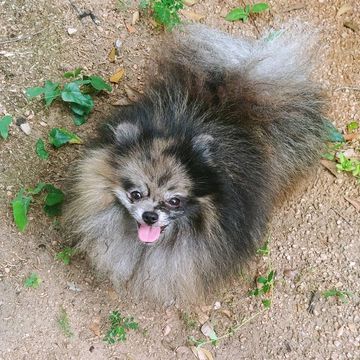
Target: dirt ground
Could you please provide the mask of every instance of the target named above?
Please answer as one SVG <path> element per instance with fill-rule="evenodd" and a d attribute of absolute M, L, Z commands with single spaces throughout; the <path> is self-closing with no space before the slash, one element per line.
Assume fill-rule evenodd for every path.
<path fill-rule="evenodd" d="M 96 125 L 113 110 L 115 101 L 126 98 L 124 84 L 141 91 L 144 81 L 145 68 L 151 59 L 151 49 L 159 46 L 162 32 L 155 29 L 149 18 L 141 17 L 133 26 L 131 22 L 138 3 L 129 1 L 101 0 L 79 0 L 73 1 L 80 10 L 91 9 L 100 22 L 97 26 L 89 17 L 79 20 L 76 12 L 68 0 L 0 0 L 0 115 L 9 114 L 16 119 L 25 118 L 31 126 L 31 135 L 24 134 L 16 124 L 11 124 L 9 139 L 0 142 L 0 359 L 195 359 L 187 338 L 206 339 L 199 327 L 208 320 L 219 337 L 227 333 L 229 328 L 244 324 L 231 336 L 223 337 L 216 346 L 209 344 L 203 346 L 217 359 L 360 359 L 360 320 L 359 301 L 360 279 L 360 211 L 349 200 L 360 201 L 360 187 L 353 178 L 343 174 L 334 175 L 320 165 L 301 189 L 283 204 L 276 214 L 270 226 L 270 256 L 256 256 L 239 281 L 219 295 L 216 303 L 205 304 L 196 309 L 164 308 L 117 295 L 109 282 L 96 276 L 84 258 L 78 255 L 69 266 L 54 259 L 64 240 L 58 224 L 44 215 L 38 200 L 31 206 L 29 226 L 24 233 L 18 232 L 13 222 L 10 204 L 20 187 L 32 187 L 40 181 L 49 182 L 63 188 L 69 164 L 82 152 L 82 146 L 68 146 L 55 151 L 51 148 L 49 160 L 40 160 L 34 152 L 36 139 L 45 138 L 52 127 L 65 127 L 86 139 L 90 138 Z M 329 96 L 329 116 L 339 129 L 343 130 L 350 121 L 360 121 L 360 30 L 344 27 L 344 21 L 360 26 L 360 2 L 353 0 L 268 1 L 271 10 L 244 24 L 226 22 L 222 17 L 240 1 L 200 0 L 184 14 L 183 20 L 194 19 L 236 35 L 243 34 L 257 37 L 262 30 L 272 26 L 276 28 L 288 18 L 308 22 L 321 31 L 320 45 L 322 57 L 315 75 Z M 42 84 L 44 80 L 60 80 L 64 71 L 80 67 L 107 78 L 119 68 L 125 68 L 125 77 L 110 94 L 96 97 L 94 109 L 86 125 L 75 127 L 67 108 L 57 104 L 46 110 L 40 100 L 28 101 L 23 93 L 25 88 Z M 109 327 L 108 314 L 115 310 L 134 317 L 141 329 L 129 333 L 127 342 L 110 345 L 102 341 Z M 261 299 L 247 296 L 249 289 L 253 288 L 256 274 L 265 274 L 271 267 L 277 274 L 271 309 L 262 313 Z M 333 297 L 325 299 L 323 292 L 334 288 L 351 292 L 352 296 L 346 304 Z M 32 272 L 37 273 L 43 281 L 37 289 L 24 288 L 24 279 Z M 121 54 L 113 64 L 107 56 L 116 38 L 122 40 Z M 63 309 L 67 314 L 72 335 L 65 334 L 58 321 Z M 68 28 L 78 29 L 76 33 L 69 35 Z"/>

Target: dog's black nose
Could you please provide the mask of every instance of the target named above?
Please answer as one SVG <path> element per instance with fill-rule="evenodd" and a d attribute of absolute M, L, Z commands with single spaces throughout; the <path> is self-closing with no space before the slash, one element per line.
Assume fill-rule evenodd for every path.
<path fill-rule="evenodd" d="M 158 214 L 154 212 L 147 211 L 143 213 L 142 217 L 146 224 L 151 225 L 153 225 L 158 219 Z"/>

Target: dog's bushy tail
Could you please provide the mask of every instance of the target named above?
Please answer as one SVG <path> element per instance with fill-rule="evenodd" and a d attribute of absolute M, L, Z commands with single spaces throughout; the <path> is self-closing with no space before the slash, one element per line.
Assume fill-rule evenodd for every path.
<path fill-rule="evenodd" d="M 216 30 L 200 25 L 189 25 L 179 29 L 164 43 L 167 48 L 159 57 L 160 75 L 166 81 L 171 83 L 176 74 L 181 74 L 183 86 L 189 89 L 189 98 L 207 103 L 224 118 L 239 122 L 240 126 L 249 127 L 255 126 L 260 140 L 268 149 L 276 177 L 282 179 L 278 185 L 282 187 L 319 158 L 325 135 L 324 98 L 320 87 L 311 80 L 311 74 L 318 60 L 317 42 L 318 34 L 309 26 L 294 23 L 286 26 L 279 30 L 267 33 L 260 39 L 238 39 Z"/>

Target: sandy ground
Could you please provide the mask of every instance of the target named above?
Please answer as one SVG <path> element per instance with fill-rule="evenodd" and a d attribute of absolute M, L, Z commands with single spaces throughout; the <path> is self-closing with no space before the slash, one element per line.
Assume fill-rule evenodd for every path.
<path fill-rule="evenodd" d="M 36 140 L 40 137 L 46 139 L 50 128 L 64 126 L 88 140 L 96 125 L 114 108 L 111 104 L 126 97 L 124 89 L 125 83 L 141 91 L 144 80 L 144 68 L 151 59 L 151 49 L 158 46 L 162 32 L 155 29 L 148 18 L 142 17 L 130 28 L 132 16 L 138 4 L 130 2 L 83 0 L 75 2 L 79 9 L 91 9 L 101 23 L 97 27 L 88 16 L 80 21 L 68 0 L 0 0 L 0 115 L 8 113 L 16 119 L 26 118 L 31 127 L 31 134 L 27 137 L 15 123 L 11 126 L 9 139 L 0 143 L 0 359 L 196 359 L 190 349 L 188 338 L 205 339 L 199 328 L 207 320 L 219 336 L 226 334 L 229 328 L 244 323 L 232 336 L 225 337 L 215 346 L 204 346 L 215 359 L 360 359 L 360 327 L 359 294 L 360 212 L 347 199 L 360 201 L 359 187 L 354 179 L 343 174 L 335 176 L 320 165 L 296 194 L 285 202 L 276 214 L 270 226 L 270 256 L 257 256 L 236 284 L 219 295 L 216 305 L 210 303 L 195 309 L 161 308 L 149 303 L 136 303 L 131 299 L 118 296 L 108 281 L 95 276 L 85 259 L 78 255 L 69 266 L 54 259 L 64 240 L 56 222 L 44 216 L 39 200 L 31 206 L 29 227 L 20 234 L 13 223 L 10 205 L 11 200 L 22 186 L 31 187 L 41 180 L 62 187 L 68 166 L 82 151 L 81 146 L 64 147 L 57 151 L 50 149 L 50 158 L 45 161 L 38 158 L 34 151 Z M 344 21 L 351 21 L 359 26 L 360 3 L 356 1 L 268 1 L 272 10 L 245 24 L 225 22 L 223 15 L 240 3 L 234 1 L 201 0 L 189 10 L 202 17 L 200 21 L 233 34 L 259 35 L 259 31 L 291 19 L 309 22 L 322 33 L 319 41 L 321 60 L 315 75 L 329 96 L 329 116 L 339 129 L 344 129 L 348 121 L 360 121 L 359 101 L 360 71 L 360 32 L 344 27 Z M 125 76 L 111 94 L 97 97 L 95 109 L 86 125 L 75 127 L 66 108 L 57 104 L 46 110 L 40 101 L 27 101 L 24 92 L 25 88 L 42 84 L 47 79 L 60 80 L 63 72 L 79 66 L 107 78 L 120 67 L 125 69 Z M 126 342 L 109 346 L 103 339 L 109 326 L 108 314 L 115 310 L 134 317 L 141 329 L 129 333 Z M 262 313 L 261 299 L 248 297 L 256 275 L 266 273 L 270 267 L 276 271 L 277 278 L 270 310 Z M 354 295 L 345 303 L 333 298 L 325 299 L 322 293 L 333 288 L 349 291 Z M 123 41 L 121 54 L 113 64 L 108 61 L 108 54 L 116 38 Z M 32 272 L 37 273 L 43 281 L 37 289 L 24 288 L 24 279 Z M 65 334 L 58 321 L 63 309 L 67 315 L 72 336 Z M 78 30 L 71 37 L 66 30 L 71 27 Z M 339 9 L 346 11 L 337 17 Z"/>

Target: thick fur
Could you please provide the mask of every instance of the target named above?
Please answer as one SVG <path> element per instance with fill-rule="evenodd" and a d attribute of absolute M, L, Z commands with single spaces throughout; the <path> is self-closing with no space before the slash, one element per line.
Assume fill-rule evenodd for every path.
<path fill-rule="evenodd" d="M 97 145 L 87 151 L 76 167 L 69 191 L 69 200 L 65 213 L 66 226 L 78 241 L 78 247 L 87 253 L 96 267 L 107 274 L 117 284 L 131 290 L 133 294 L 165 302 L 173 301 L 192 302 L 203 298 L 237 274 L 243 263 L 262 242 L 272 210 L 277 200 L 305 170 L 318 160 L 324 136 L 323 100 L 319 88 L 309 80 L 311 68 L 311 39 L 308 32 L 301 28 L 286 29 L 272 39 L 266 37 L 260 40 L 235 39 L 221 32 L 203 26 L 193 25 L 182 28 L 164 41 L 158 61 L 157 75 L 150 80 L 145 93 L 138 102 L 118 110 L 100 132 Z M 158 211 L 161 223 L 167 226 L 157 242 L 149 245 L 138 240 L 136 221 L 141 222 L 141 211 Z M 173 210 L 166 207 L 164 198 L 170 193 L 182 194 L 181 208 Z M 143 193 L 144 200 L 136 204 L 127 197 L 134 188 Z"/>

